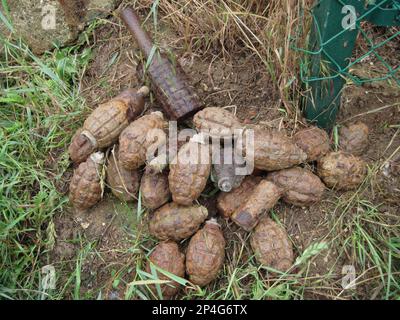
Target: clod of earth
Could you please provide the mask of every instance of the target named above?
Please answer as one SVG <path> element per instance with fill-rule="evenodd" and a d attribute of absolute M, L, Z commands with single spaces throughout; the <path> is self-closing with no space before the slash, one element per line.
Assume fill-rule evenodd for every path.
<path fill-rule="evenodd" d="M 146 272 L 152 275 L 152 264 L 157 267 L 179 277 L 184 278 L 185 274 L 185 255 L 181 253 L 178 246 L 175 242 L 171 241 L 167 241 L 158 244 L 153 250 L 149 257 L 149 261 L 146 266 Z M 172 281 L 169 277 L 162 273 L 157 271 L 153 266 L 154 272 L 157 276 L 156 278 L 160 280 L 171 280 L 171 283 L 161 284 L 160 287 L 163 298 L 170 298 L 177 294 L 181 286 L 180 284 L 175 281 Z M 155 285 L 151 285 L 150 288 L 153 292 L 153 294 L 157 296 L 157 290 Z"/>
<path fill-rule="evenodd" d="M 179 241 L 189 237 L 195 233 L 208 216 L 208 212 L 206 208 L 202 206 L 182 206 L 176 203 L 169 203 L 155 211 L 149 223 L 149 230 L 151 234 L 160 240 L 169 240 Z"/>
<path fill-rule="evenodd" d="M 295 144 L 293 140 L 281 132 L 274 130 L 257 127 L 254 130 L 254 152 L 250 152 L 246 146 L 244 148 L 247 160 L 252 161 L 249 158 L 254 156 L 254 166 L 258 169 L 268 171 L 273 171 L 292 167 L 306 161 L 307 157 L 306 153 Z M 246 130 L 245 136 L 250 135 L 250 130 Z"/>
<path fill-rule="evenodd" d="M 138 170 L 127 170 L 122 167 L 119 162 L 118 157 L 118 148 L 115 148 L 110 154 L 108 158 L 106 175 L 107 177 L 107 183 L 111 190 L 114 195 L 121 200 L 126 202 L 133 201 L 137 199 L 137 195 L 139 188 L 140 178 L 140 174 Z"/>
<path fill-rule="evenodd" d="M 232 138 L 235 132 L 235 130 L 239 130 L 244 128 L 237 117 L 227 110 L 217 107 L 208 107 L 198 112 L 193 118 L 193 122 L 198 132 L 201 132 L 211 137 L 220 138 L 229 137 L 227 138 Z"/>
<path fill-rule="evenodd" d="M 367 167 L 365 162 L 361 159 L 355 156 L 340 151 L 330 153 L 323 157 L 318 162 L 318 174 L 320 177 L 328 187 L 338 190 L 349 190 L 357 188 L 361 184 L 367 173 Z"/>
<path fill-rule="evenodd" d="M 50 1 L 24 0 L 7 0 L 7 5 L 0 6 L 0 10 L 6 17 L 10 17 L 13 27 L 16 36 L 23 38 L 35 54 L 39 55 L 48 50 L 53 49 L 57 44 L 57 47 L 63 47 L 68 44 L 72 44 L 78 37 L 85 25 L 97 18 L 106 17 L 119 4 L 120 0 L 78 0 L 72 1 L 68 0 Z M 9 31 L 3 23 L 0 23 L 0 33 L 8 37 Z"/>
<path fill-rule="evenodd" d="M 137 169 L 143 165 L 144 165 L 150 148 L 155 148 L 159 142 L 155 141 L 155 138 L 159 136 L 163 139 L 165 139 L 165 134 L 163 130 L 165 126 L 165 121 L 161 112 L 154 112 L 150 114 L 142 116 L 133 122 L 123 130 L 119 138 L 119 161 L 123 167 L 129 170 Z"/>
<path fill-rule="evenodd" d="M 204 286 L 215 280 L 223 264 L 225 256 L 225 239 L 218 223 L 213 219 L 206 222 L 205 226 L 194 235 L 191 239 L 188 246 L 186 256 L 186 272 L 189 276 L 189 280 L 194 284 L 201 286 Z"/>
<path fill-rule="evenodd" d="M 100 105 L 93 111 L 85 121 L 82 128 L 74 136 L 69 147 L 69 153 L 72 161 L 79 163 L 85 160 L 94 151 L 108 147 L 116 142 L 121 132 L 128 126 L 129 122 L 136 118 L 143 111 L 144 105 L 144 98 L 149 92 L 148 87 L 142 87 L 137 91 L 133 89 L 128 89 L 110 101 Z"/>
<path fill-rule="evenodd" d="M 330 148 L 329 137 L 327 133 L 323 130 L 314 126 L 310 126 L 312 127 L 305 128 L 297 132 L 294 136 L 294 140 L 297 146 L 299 146 L 307 155 L 307 161 L 310 162 L 317 160 L 324 155 L 329 152 Z"/>
<path fill-rule="evenodd" d="M 310 171 L 306 169 L 298 167 L 293 167 L 295 168 L 286 169 L 268 174 L 267 179 L 275 184 L 283 190 L 283 200 L 287 203 L 302 207 L 310 205 L 321 201 L 325 189 L 325 185 L 322 182 L 319 177 L 314 174 Z"/>
<path fill-rule="evenodd" d="M 231 218 L 236 224 L 240 226 L 247 231 L 251 231 L 257 224 L 262 215 L 267 212 L 275 206 L 282 195 L 282 190 L 273 183 L 264 179 L 254 188 L 252 192 L 248 197 L 246 201 L 234 212 Z"/>
<path fill-rule="evenodd" d="M 104 160 L 104 154 L 101 152 L 97 152 L 93 154 L 75 170 L 69 188 L 70 191 L 69 200 L 77 210 L 84 210 L 90 208 L 102 199 L 101 170 Z"/>
<path fill-rule="evenodd" d="M 250 240 L 251 246 L 257 260 L 263 265 L 283 272 L 288 270 L 293 265 L 293 250 L 292 245 L 285 230 L 274 221 L 268 217 L 264 217 L 259 223 L 252 234 Z"/>
<path fill-rule="evenodd" d="M 348 153 L 358 156 L 362 155 L 368 146 L 368 142 L 369 128 L 365 123 L 361 122 L 356 122 L 358 123 L 351 124 L 347 126 L 342 126 L 339 130 L 339 145 L 341 150 Z"/>
<path fill-rule="evenodd" d="M 261 180 L 263 178 L 252 176 L 247 176 L 243 181 L 239 187 L 227 193 L 223 192 L 220 193 L 217 198 L 217 205 L 218 211 L 222 217 L 227 219 L 231 217 L 234 212 L 245 202 L 252 193 L 257 185 Z"/>
<path fill-rule="evenodd" d="M 172 195 L 173 201 L 182 205 L 191 205 L 194 200 L 198 199 L 205 187 L 211 170 L 211 163 L 209 145 L 195 142 L 194 141 L 190 141 L 181 147 L 174 161 L 170 164 L 169 185 Z"/>
<path fill-rule="evenodd" d="M 142 177 L 140 186 L 142 201 L 143 205 L 149 209 L 154 210 L 160 207 L 169 201 L 171 194 L 169 189 L 168 174 L 167 172 L 154 174 L 148 173 L 146 171 Z"/>

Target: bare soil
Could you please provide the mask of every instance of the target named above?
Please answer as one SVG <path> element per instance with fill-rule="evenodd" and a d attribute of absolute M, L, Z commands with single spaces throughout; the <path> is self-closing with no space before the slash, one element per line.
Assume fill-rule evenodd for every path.
<path fill-rule="evenodd" d="M 281 103 L 279 95 L 263 65 L 256 56 L 245 51 L 232 52 L 230 57 L 190 54 L 175 49 L 175 54 L 197 89 L 201 99 L 208 106 L 231 107 L 238 117 L 246 123 L 280 127 L 291 132 L 304 121 L 299 116 L 297 122 L 280 110 Z M 115 285 L 114 281 L 117 277 L 112 273 L 114 266 L 126 266 L 124 281 L 129 282 L 134 274 L 136 258 L 147 252 L 130 252 L 131 245 L 139 235 L 129 235 L 129 219 L 135 215 L 136 204 L 124 206 L 107 194 L 106 199 L 88 213 L 72 215 L 68 212 L 56 220 L 57 242 L 53 257 L 54 261 L 72 259 L 77 251 L 92 241 L 97 241 L 96 254 L 91 253 L 82 266 L 82 294 L 106 287 L 109 294 L 106 298 L 123 298 L 124 285 Z M 400 102 L 400 87 L 390 87 L 386 81 L 360 87 L 350 86 L 344 91 L 342 108 L 339 115 L 338 124 L 361 120 L 370 127 L 370 141 L 367 151 L 362 157 L 371 166 L 376 163 L 383 164 L 400 145 L 398 126 L 400 122 L 400 106 L 389 106 Z M 98 28 L 94 35 L 94 57 L 82 81 L 84 95 L 88 105 L 94 108 L 125 88 L 137 86 L 140 82 L 136 75 L 136 65 L 140 54 L 128 33 L 115 24 L 111 23 Z M 338 196 L 348 195 L 327 190 L 322 202 L 304 209 L 280 203 L 273 211 L 286 228 L 294 244 L 295 254 L 299 255 L 312 243 L 335 239 L 337 235 L 331 232 L 331 223 Z M 306 275 L 310 278 L 315 278 L 331 273 L 331 283 L 321 283 L 321 289 L 304 294 L 310 298 L 330 298 L 341 291 L 340 283 L 342 265 L 352 264 L 352 258 L 343 254 L 339 255 L 340 247 L 333 247 L 314 258 Z M 373 186 L 363 196 L 376 205 L 381 205 L 378 209 L 399 217 L 400 177 L 393 171 L 385 174 L 381 169 L 373 180 Z M 227 262 L 231 268 L 238 264 L 237 255 L 240 246 L 248 235 L 231 223 L 221 220 L 227 240 Z M 200 201 L 208 207 L 212 216 L 216 214 L 214 198 L 204 197 Z M 174 46 L 174 34 L 166 27 L 162 44 Z M 372 298 L 365 286 L 357 288 L 359 297 Z M 148 111 L 160 108 L 156 101 L 149 100 L 146 105 Z M 241 259 L 245 262 L 252 253 L 247 245 Z M 68 239 L 77 239 L 79 233 L 85 237 L 78 243 L 69 243 Z M 146 234 L 146 217 L 138 230 Z M 343 294 L 341 298 L 351 298 L 351 292 Z M 369 68 L 370 64 L 366 62 L 360 69 Z M 205 193 L 214 189 L 211 185 Z"/>

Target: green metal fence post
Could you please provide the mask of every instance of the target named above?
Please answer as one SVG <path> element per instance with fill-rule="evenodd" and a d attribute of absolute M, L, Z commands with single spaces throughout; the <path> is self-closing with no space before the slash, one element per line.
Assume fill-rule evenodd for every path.
<path fill-rule="evenodd" d="M 340 104 L 340 100 L 341 94 L 345 81 L 340 75 L 339 70 L 347 66 L 353 50 L 358 32 L 358 28 L 346 25 L 349 29 L 345 31 L 343 23 L 348 23 L 346 12 L 342 14 L 343 6 L 339 1 L 334 0 L 332 1 L 319 1 L 314 8 L 314 19 L 311 37 L 310 50 L 314 53 L 311 57 L 310 65 L 311 77 L 319 80 L 311 81 L 308 85 L 308 91 L 305 103 L 305 115 L 307 119 L 320 127 L 328 130 L 333 127 Z M 345 3 L 354 7 L 358 13 L 363 11 L 362 1 L 352 0 Z"/>
<path fill-rule="evenodd" d="M 339 109 L 342 90 L 345 83 L 345 76 L 355 79 L 348 73 L 351 66 L 362 60 L 362 56 L 352 62 L 351 58 L 359 30 L 364 38 L 369 42 L 370 50 L 366 55 L 373 54 L 389 70 L 385 78 L 393 77 L 400 85 L 400 80 L 394 77 L 395 73 L 399 70 L 399 66 L 393 68 L 380 56 L 376 49 L 386 43 L 389 39 L 384 41 L 377 45 L 372 42 L 360 28 L 361 21 L 366 20 L 376 25 L 383 26 L 400 26 L 400 0 L 318 0 L 313 10 L 313 24 L 311 32 L 309 50 L 306 50 L 309 58 L 306 64 L 306 86 L 307 92 L 304 103 L 304 112 L 307 119 L 320 127 L 329 130 L 333 127 Z M 367 80 L 356 79 L 356 83 L 360 84 Z M 400 31 L 389 38 L 394 39 Z M 304 80 L 304 70 L 302 70 L 302 79 Z"/>

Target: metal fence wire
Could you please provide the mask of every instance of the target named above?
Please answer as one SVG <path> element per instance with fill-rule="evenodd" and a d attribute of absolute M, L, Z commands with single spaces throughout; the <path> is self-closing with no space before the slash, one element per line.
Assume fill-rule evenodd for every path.
<path fill-rule="evenodd" d="M 387 80 L 391 81 L 400 86 L 400 57 L 388 57 L 383 54 L 384 46 L 400 44 L 400 0 L 320 0 L 315 3 L 311 13 L 312 21 L 311 31 L 307 37 L 307 48 L 301 48 L 294 46 L 292 48 L 305 54 L 300 64 L 300 77 L 309 92 L 305 108 L 307 118 L 322 127 L 328 128 L 333 125 L 340 102 L 340 96 L 343 86 L 347 81 L 359 85 L 368 82 Z M 379 67 L 379 72 L 368 72 L 361 76 L 355 72 L 357 65 L 365 61 L 367 59 L 374 60 Z M 372 26 L 386 27 L 385 36 L 378 39 L 377 34 Z M 356 43 L 363 43 L 362 52 L 354 56 Z"/>

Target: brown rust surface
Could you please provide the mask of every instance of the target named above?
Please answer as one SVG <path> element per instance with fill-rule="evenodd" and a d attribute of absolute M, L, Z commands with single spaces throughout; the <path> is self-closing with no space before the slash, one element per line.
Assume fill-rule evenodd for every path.
<path fill-rule="evenodd" d="M 158 244 L 153 250 L 149 257 L 149 261 L 146 266 L 146 272 L 152 275 L 151 263 L 159 268 L 175 275 L 179 277 L 184 278 L 185 274 L 185 255 L 181 253 L 178 246 L 175 242 L 171 241 L 166 241 Z M 162 284 L 160 286 L 163 298 L 170 298 L 177 294 L 181 286 L 180 284 L 175 281 L 173 281 L 167 276 L 159 271 L 155 271 L 157 275 L 159 280 L 170 280 L 172 283 Z M 155 285 L 151 285 L 150 287 L 153 292 L 153 294 L 157 296 L 157 291 Z"/>
<path fill-rule="evenodd" d="M 314 203 L 321 201 L 325 188 L 325 186 L 322 182 L 319 177 L 314 174 L 310 171 L 306 169 L 298 167 L 288 169 L 284 169 L 280 171 L 270 173 L 267 178 L 283 190 L 283 200 L 288 203 L 299 206 L 308 206 Z"/>
<path fill-rule="evenodd" d="M 101 175 L 100 171 L 101 169 L 101 165 L 93 160 L 90 156 L 85 162 L 81 163 L 75 171 L 71 181 L 69 191 L 70 189 L 69 199 L 75 208 L 80 210 L 84 210 L 89 208 L 96 204 L 102 198 Z"/>
<path fill-rule="evenodd" d="M 111 152 L 108 158 L 107 167 L 107 181 L 108 185 L 111 189 L 112 193 L 121 200 L 126 201 L 133 201 L 137 199 L 137 194 L 139 189 L 140 179 L 140 174 L 138 170 L 127 170 L 122 167 L 119 163 L 118 158 L 118 149 L 115 149 L 115 152 Z"/>
<path fill-rule="evenodd" d="M 222 217 L 226 218 L 230 218 L 233 213 L 246 201 L 262 178 L 261 177 L 247 176 L 243 181 L 239 187 L 227 193 L 223 192 L 220 192 L 217 198 L 217 205 L 218 211 Z"/>
<path fill-rule="evenodd" d="M 155 112 L 148 115 L 143 116 L 133 122 L 123 130 L 119 138 L 119 159 L 122 166 L 127 169 L 131 170 L 136 169 L 145 164 L 147 151 L 153 141 L 149 141 L 149 137 L 153 136 L 153 132 L 158 132 L 157 130 L 163 131 L 165 123 L 162 114 L 159 112 Z"/>
<path fill-rule="evenodd" d="M 297 165 L 306 161 L 307 155 L 295 144 L 293 140 L 280 131 L 256 127 L 254 130 L 254 164 L 255 168 L 267 171 L 273 171 L 291 167 Z"/>
<path fill-rule="evenodd" d="M 291 243 L 285 230 L 270 218 L 264 217 L 257 226 L 251 236 L 250 242 L 256 258 L 262 265 L 281 271 L 286 271 L 293 265 L 293 248 Z"/>
<path fill-rule="evenodd" d="M 318 174 L 328 187 L 338 190 L 349 190 L 357 188 L 361 183 L 365 177 L 367 172 L 367 167 L 365 162 L 360 158 L 340 151 L 330 153 L 323 157 L 318 162 Z"/>
<path fill-rule="evenodd" d="M 168 239 L 178 241 L 189 237 L 195 233 L 199 229 L 200 225 L 204 222 L 208 215 L 207 209 L 202 206 L 184 206 L 174 203 L 169 203 L 155 211 L 149 223 L 149 230 L 151 234 L 161 240 L 166 240 Z"/>
<path fill-rule="evenodd" d="M 266 212 L 273 208 L 277 203 L 281 196 L 281 189 L 279 188 L 273 183 L 264 179 L 260 181 L 246 200 L 233 214 L 231 218 L 237 224 L 247 231 L 252 230 L 257 224 L 262 215 Z"/>
<path fill-rule="evenodd" d="M 160 207 L 169 201 L 171 194 L 169 189 L 168 174 L 167 172 L 158 173 L 154 174 L 145 172 L 141 180 L 140 188 L 141 192 L 142 202 L 144 206 L 152 210 L 156 209 Z"/>
<path fill-rule="evenodd" d="M 169 185 L 172 195 L 173 201 L 182 205 L 189 205 L 200 196 L 206 185 L 211 169 L 211 163 L 209 145 L 190 141 L 181 147 L 174 162 L 170 164 Z"/>
<path fill-rule="evenodd" d="M 193 283 L 200 286 L 204 286 L 215 280 L 219 272 L 223 265 L 225 256 L 225 240 L 219 225 L 216 223 L 211 221 L 207 221 L 204 227 L 195 234 L 191 239 L 188 246 L 186 256 L 186 271 L 189 277 L 189 280 Z"/>
<path fill-rule="evenodd" d="M 313 126 L 305 128 L 297 132 L 294 136 L 294 140 L 297 146 L 299 146 L 307 155 L 307 161 L 310 162 L 317 160 L 322 156 L 329 152 L 330 148 L 329 137 L 327 133 L 323 130 L 317 127 Z"/>

